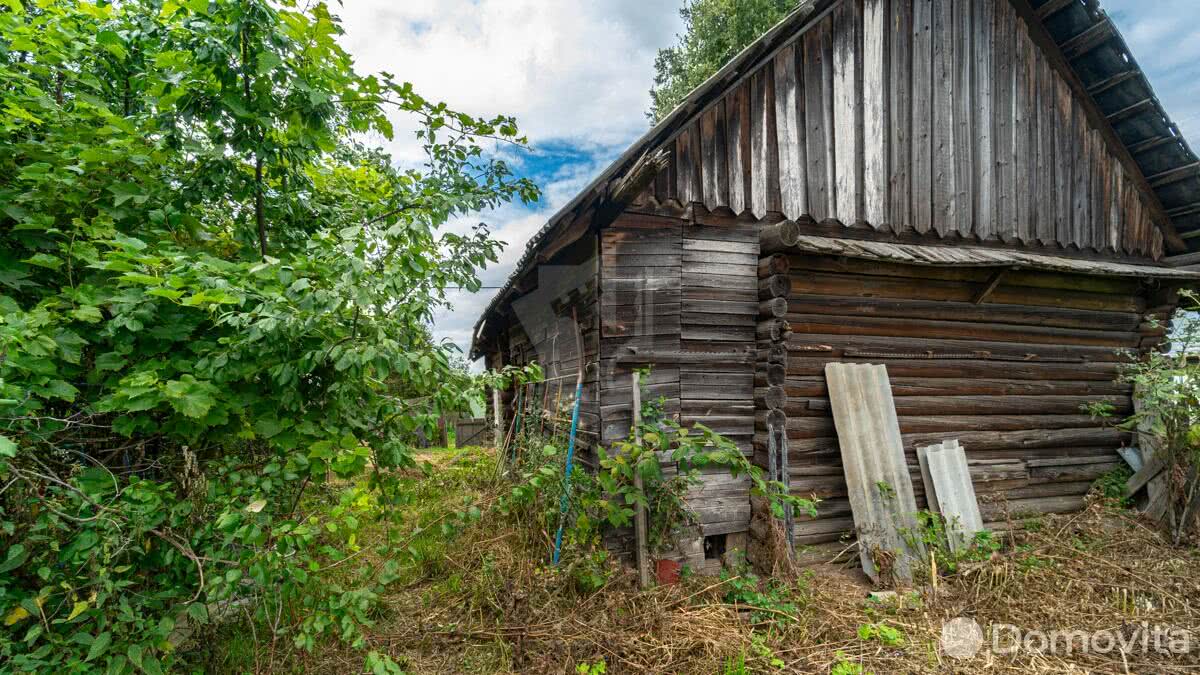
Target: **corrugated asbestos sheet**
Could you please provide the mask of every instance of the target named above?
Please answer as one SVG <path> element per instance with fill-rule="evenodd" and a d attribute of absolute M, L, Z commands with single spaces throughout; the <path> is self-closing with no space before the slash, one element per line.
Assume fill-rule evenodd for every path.
<path fill-rule="evenodd" d="M 890 580 L 903 584 L 912 583 L 914 569 L 925 556 L 916 521 L 917 508 L 886 367 L 881 365 L 829 363 L 825 369 L 832 411 L 838 436 L 863 569 L 876 583 Z"/>
<path fill-rule="evenodd" d="M 947 539 L 952 551 L 960 551 L 970 547 L 976 534 L 984 529 L 983 523 L 966 458 L 965 452 L 957 440 L 950 440 L 942 443 L 917 448 L 930 509 L 941 514 L 945 522 Z"/>
<path fill-rule="evenodd" d="M 794 248 L 805 252 L 928 266 L 970 266 L 983 267 L 1006 266 L 1070 273 L 1147 278 L 1182 279 L 1200 279 L 1200 273 L 1176 268 L 1096 260 L 1088 260 L 1041 254 L 1008 248 L 973 246 L 939 246 L 891 243 L 874 241 L 802 235 Z"/>

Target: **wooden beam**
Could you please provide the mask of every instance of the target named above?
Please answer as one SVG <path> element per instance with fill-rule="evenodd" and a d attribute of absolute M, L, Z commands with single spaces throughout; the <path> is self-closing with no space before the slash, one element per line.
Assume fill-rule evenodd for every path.
<path fill-rule="evenodd" d="M 1088 91 L 1093 96 L 1097 96 L 1109 90 L 1141 75 L 1141 72 L 1137 68 L 1125 71 L 1116 74 L 1089 86 Z"/>
<path fill-rule="evenodd" d="M 1043 20 L 1073 4 L 1078 4 L 1078 0 L 1050 0 L 1036 10 L 1036 15 L 1039 20 Z"/>
<path fill-rule="evenodd" d="M 647 545 L 647 515 L 645 506 L 639 502 L 636 506 L 635 517 L 635 555 L 638 572 L 640 587 L 644 589 L 649 587 L 650 583 L 649 564 Z M 634 441 L 635 447 L 640 448 L 642 443 L 641 424 L 642 420 L 641 413 L 640 372 L 635 370 L 632 374 L 632 406 Z M 634 486 L 639 494 L 643 492 L 643 481 L 640 467 L 635 466 L 633 471 L 634 477 Z"/>
<path fill-rule="evenodd" d="M 1147 178 L 1151 185 L 1156 188 L 1183 180 L 1190 177 L 1196 176 L 1200 171 L 1200 161 L 1188 164 L 1161 172 Z"/>
<path fill-rule="evenodd" d="M 999 286 L 1004 277 L 1006 276 L 1010 269 L 998 269 L 991 277 L 986 286 L 977 293 L 972 299 L 972 303 L 978 305 L 983 303 Z"/>
<path fill-rule="evenodd" d="M 1110 40 L 1115 34 L 1115 29 L 1111 21 L 1104 19 L 1066 41 L 1060 46 L 1065 57 L 1070 60 L 1080 57 Z"/>
<path fill-rule="evenodd" d="M 1126 107 L 1106 115 L 1107 121 L 1111 124 L 1115 124 L 1146 112 L 1151 111 L 1154 107 L 1156 101 L 1152 98 L 1147 98 L 1139 101 Z"/>
<path fill-rule="evenodd" d="M 1173 135 L 1164 135 L 1166 136 L 1154 137 L 1129 146 L 1130 153 L 1135 156 L 1147 151 L 1154 149 L 1173 142 L 1179 142 L 1180 138 Z"/>

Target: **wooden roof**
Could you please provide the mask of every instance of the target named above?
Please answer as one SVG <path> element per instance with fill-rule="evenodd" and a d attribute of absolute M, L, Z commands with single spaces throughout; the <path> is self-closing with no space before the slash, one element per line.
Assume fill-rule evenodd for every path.
<path fill-rule="evenodd" d="M 648 157 L 666 167 L 638 200 L 652 204 L 701 202 L 711 209 L 823 219 L 897 233 L 918 223 L 916 230 L 1014 244 L 1152 258 L 1200 244 L 1200 238 L 1184 240 L 1175 230 L 1200 233 L 1200 208 L 1188 212 L 1200 191 L 1192 153 L 1164 113 L 1116 29 L 1091 0 L 999 0 L 985 5 L 996 17 L 979 17 L 963 3 L 938 0 L 911 5 L 905 22 L 941 32 L 945 51 L 955 29 L 982 25 L 988 36 L 1007 35 L 985 65 L 1014 84 L 1015 92 L 996 86 L 993 114 L 1008 105 L 1027 103 L 1034 119 L 1017 120 L 1017 129 L 1039 127 L 1042 100 L 1050 102 L 1050 146 L 1036 132 L 989 139 L 997 156 L 976 160 L 1006 179 L 1034 175 L 1028 185 L 984 178 L 994 189 L 988 218 L 979 219 L 979 198 L 967 193 L 965 211 L 940 207 L 938 201 L 964 199 L 943 187 L 964 170 L 953 145 L 975 139 L 977 129 L 955 126 L 960 100 L 971 99 L 990 78 L 945 73 L 955 83 L 939 92 L 953 110 L 931 110 L 931 134 L 939 134 L 939 113 L 953 130 L 927 140 L 951 162 L 938 173 L 938 156 L 932 157 L 934 202 L 923 225 L 919 202 L 903 192 L 900 200 L 886 162 L 897 154 L 886 143 L 895 141 L 886 94 L 876 93 L 897 77 L 888 69 L 880 86 L 864 86 L 862 74 L 839 87 L 834 65 L 809 73 L 813 60 L 869 60 L 875 69 L 891 68 L 897 53 L 849 53 L 834 41 L 840 33 L 873 30 L 894 51 L 892 24 L 905 1 L 808 0 L 699 87 L 554 216 L 530 241 L 509 282 L 493 299 L 475 327 L 472 355 L 487 328 L 486 319 L 512 296 L 521 278 L 590 228 L 603 225 L 628 205 L 628 178 L 644 172 Z M 814 151 L 828 154 L 828 166 L 808 169 L 814 147 L 795 157 L 786 148 L 811 146 L 813 135 L 802 115 L 806 96 L 834 100 L 842 91 L 856 100 L 843 100 L 867 131 L 847 132 L 831 114 L 821 132 L 828 139 Z M 1055 170 L 1027 159 L 1034 154 L 1086 168 L 1065 183 L 1047 185 Z M 1036 218 L 1039 205 L 1028 197 L 1042 190 L 1072 196 L 1039 207 L 1058 216 Z M 910 60 L 923 47 L 937 63 L 937 46 L 922 45 L 916 35 L 904 46 Z M 1113 108 L 1141 93 L 1150 100 L 1131 110 Z M 755 123 L 769 128 L 770 143 L 755 138 Z M 966 103 L 962 119 L 979 120 L 979 112 Z M 942 54 L 947 68 L 954 68 L 960 54 Z M 1069 162 L 1052 140 L 1066 138 Z M 936 16 L 913 17 L 914 7 Z M 799 118 L 789 112 L 799 100 Z M 775 76 L 795 69 L 796 77 Z M 827 80 L 809 84 L 814 74 Z M 843 170 L 846 155 L 855 163 Z"/>

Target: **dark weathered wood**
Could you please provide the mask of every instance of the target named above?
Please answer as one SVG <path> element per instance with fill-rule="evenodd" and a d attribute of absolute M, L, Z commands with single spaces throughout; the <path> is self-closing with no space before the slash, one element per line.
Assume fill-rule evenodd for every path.
<path fill-rule="evenodd" d="M 833 132 L 835 152 L 834 163 L 836 218 L 846 225 L 853 225 L 863 220 L 863 178 L 861 54 L 861 5 L 857 2 L 841 2 L 833 10 L 832 60 L 833 64 Z"/>
<path fill-rule="evenodd" d="M 802 232 L 800 227 L 795 221 L 787 220 L 761 228 L 759 245 L 762 254 L 779 253 L 785 251 L 796 245 Z"/>
<path fill-rule="evenodd" d="M 997 377 L 989 378 L 925 377 L 891 377 L 894 398 L 913 396 L 931 397 L 954 396 L 1053 396 L 1068 397 L 1091 396 L 1130 396 L 1133 385 L 1105 381 L 1047 380 L 1032 381 Z M 820 376 L 788 377 L 785 386 L 788 396 L 796 398 L 819 398 L 826 395 L 827 390 L 824 378 Z M 1002 367 L 994 374 L 1001 377 L 1005 374 Z"/>
<path fill-rule="evenodd" d="M 787 402 L 787 394 L 784 388 L 780 386 L 773 386 L 762 388 L 756 388 L 755 393 L 755 404 L 758 408 L 772 410 L 779 410 L 783 409 Z"/>
<path fill-rule="evenodd" d="M 785 298 L 775 298 L 760 302 L 758 315 L 761 317 L 775 318 L 777 319 L 782 318 L 787 314 L 788 308 L 787 302 Z"/>
<path fill-rule="evenodd" d="M 760 278 L 767 277 L 778 274 L 788 274 L 790 270 L 789 257 L 779 254 L 774 254 L 762 258 L 758 263 L 758 273 Z"/>
<path fill-rule="evenodd" d="M 906 318 L 920 320 L 932 317 L 952 318 L 955 322 L 993 322 L 1016 326 L 1050 326 L 1064 328 L 1130 332 L 1138 329 L 1139 315 L 1132 312 L 1109 312 L 1067 309 L 1026 305 L 977 305 L 972 303 L 891 298 L 859 298 L 791 293 L 787 299 L 789 312 L 800 314 L 824 314 L 832 316 L 849 316 Z"/>
<path fill-rule="evenodd" d="M 808 167 L 807 175 L 808 189 L 807 199 L 812 217 L 818 220 L 827 218 L 836 213 L 834 167 L 835 147 L 833 137 L 832 111 L 833 95 L 832 32 L 832 17 L 825 17 L 803 36 L 804 54 L 804 116 L 807 129 L 805 138 Z"/>
<path fill-rule="evenodd" d="M 787 374 L 786 369 L 783 365 L 777 364 L 761 365 L 755 375 L 755 387 L 780 386 L 784 384 Z"/>
<path fill-rule="evenodd" d="M 767 340 L 776 342 L 785 340 L 791 331 L 790 323 L 783 319 L 768 319 L 759 322 L 756 327 L 755 335 L 758 340 Z"/>
<path fill-rule="evenodd" d="M 790 292 L 791 288 L 791 277 L 784 275 L 777 275 L 758 281 L 758 287 L 760 300 L 766 300 L 774 298 L 786 298 Z"/>
<path fill-rule="evenodd" d="M 934 320 L 921 318 L 892 318 L 849 316 L 832 317 L 820 314 L 804 314 L 789 312 L 786 317 L 795 332 L 838 335 L 887 336 L 933 339 L 960 338 L 1038 344 L 1095 346 L 1132 349 L 1138 347 L 1140 335 L 1134 332 L 1097 331 L 1051 327 L 1014 325 L 1003 323 L 982 323 Z"/>
<path fill-rule="evenodd" d="M 802 66 L 796 61 L 803 58 L 803 48 L 797 49 L 797 42 L 785 46 L 776 54 L 773 63 L 775 116 L 779 185 L 782 212 L 795 215 L 808 214 L 806 145 L 804 135 Z"/>

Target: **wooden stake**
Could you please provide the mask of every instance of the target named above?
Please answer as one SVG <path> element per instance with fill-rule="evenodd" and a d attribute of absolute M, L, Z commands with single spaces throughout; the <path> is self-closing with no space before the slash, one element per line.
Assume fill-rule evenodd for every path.
<path fill-rule="evenodd" d="M 504 437 L 504 431 L 501 416 L 501 405 L 500 392 L 498 388 L 492 387 L 494 434 L 494 445 L 499 452 L 502 448 Z"/>
<path fill-rule="evenodd" d="M 649 565 L 647 546 L 647 514 L 644 505 L 640 503 L 636 505 L 635 518 L 636 558 L 640 585 L 643 589 L 648 587 L 650 583 Z M 641 412 L 640 374 L 636 369 L 632 375 L 632 414 L 635 446 L 640 448 L 642 443 L 642 436 L 640 426 L 642 420 Z M 634 486 L 639 493 L 643 493 L 643 480 L 639 468 L 634 466 Z"/>

